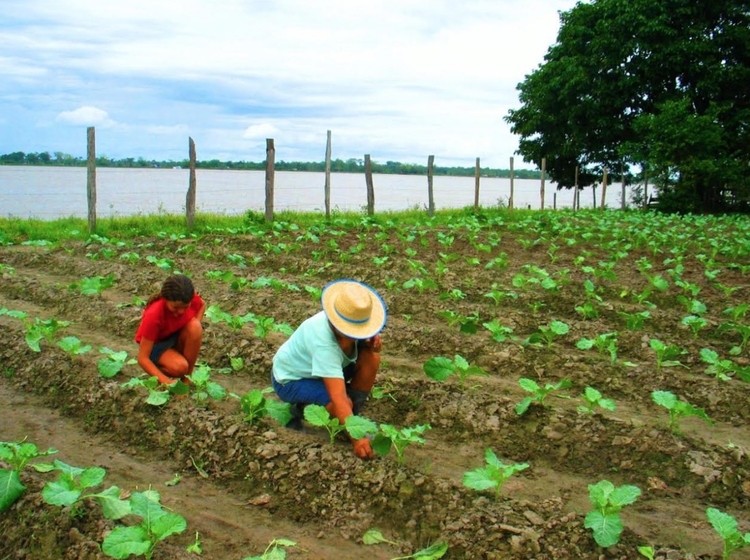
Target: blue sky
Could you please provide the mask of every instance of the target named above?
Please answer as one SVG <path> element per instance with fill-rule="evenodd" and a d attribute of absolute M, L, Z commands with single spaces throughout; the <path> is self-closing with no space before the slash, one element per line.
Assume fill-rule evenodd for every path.
<path fill-rule="evenodd" d="M 483 166 L 507 168 L 519 142 L 502 118 L 519 104 L 515 86 L 541 63 L 559 28 L 558 12 L 573 8 L 575 0 L 388 0 L 361 2 L 354 0 L 221 0 L 128 0 L 3 0 L 0 21 L 0 153 L 58 151 L 85 157 L 87 126 L 96 126 L 97 156 L 182 160 L 188 157 L 188 137 L 195 139 L 198 159 L 264 161 L 266 138 L 274 138 L 277 161 L 323 161 L 327 129 L 332 131 L 332 158 L 362 158 L 368 152 L 376 162 L 397 161 L 426 164 L 428 155 L 435 154 L 435 164 L 472 166 L 478 156 Z M 516 168 L 531 168 L 516 155 Z"/>

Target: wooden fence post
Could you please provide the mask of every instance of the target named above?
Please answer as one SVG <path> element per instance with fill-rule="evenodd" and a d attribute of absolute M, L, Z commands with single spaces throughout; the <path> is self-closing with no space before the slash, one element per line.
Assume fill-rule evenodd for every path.
<path fill-rule="evenodd" d="M 557 196 L 557 192 L 553 192 L 553 210 L 556 210 L 556 204 Z"/>
<path fill-rule="evenodd" d="M 621 210 L 625 211 L 626 207 L 626 187 L 624 167 L 624 163 L 621 162 Z"/>
<path fill-rule="evenodd" d="M 189 139 L 189 185 L 186 198 L 186 221 L 188 230 L 194 227 L 196 199 L 196 152 L 195 143 L 191 136 Z"/>
<path fill-rule="evenodd" d="M 428 215 L 432 218 L 434 215 L 435 208 L 434 199 L 433 184 L 434 162 L 434 155 L 429 155 L 428 158 L 427 170 L 428 190 Z"/>
<path fill-rule="evenodd" d="M 325 182 L 324 189 L 325 209 L 326 219 L 330 220 L 330 190 L 331 168 L 331 131 L 327 130 L 327 140 L 325 158 Z"/>
<path fill-rule="evenodd" d="M 648 208 L 648 179 L 647 168 L 644 164 L 643 169 L 644 180 L 643 201 L 643 208 L 644 210 Z"/>
<path fill-rule="evenodd" d="M 540 196 L 541 204 L 540 209 L 544 211 L 545 205 L 545 189 L 546 167 L 546 158 L 542 158 L 541 163 L 541 179 Z"/>
<path fill-rule="evenodd" d="M 595 209 L 597 208 L 596 197 L 596 184 L 592 185 L 592 194 L 593 204 L 592 208 Z"/>
<path fill-rule="evenodd" d="M 87 190 L 88 212 L 88 223 L 89 233 L 94 233 L 96 229 L 96 204 L 97 200 L 96 183 L 96 160 L 95 137 L 95 127 L 87 127 Z"/>
<path fill-rule="evenodd" d="M 371 163 L 370 154 L 365 154 L 365 173 L 367 193 L 367 215 L 374 215 L 374 190 L 372 174 L 372 168 Z"/>
<path fill-rule="evenodd" d="M 574 190 L 573 205 L 573 209 L 575 213 L 580 207 L 580 193 L 578 185 L 578 176 L 579 168 L 577 165 L 575 168 Z"/>
<path fill-rule="evenodd" d="M 510 160 L 510 188 L 509 205 L 509 209 L 512 211 L 514 208 L 514 159 L 511 155 Z"/>
<path fill-rule="evenodd" d="M 275 154 L 274 139 L 267 139 L 266 156 L 265 181 L 265 220 L 268 222 L 273 221 L 274 217 L 274 181 L 275 159 Z"/>
<path fill-rule="evenodd" d="M 603 170 L 602 187 L 601 201 L 601 205 L 600 210 L 604 211 L 605 207 L 605 200 L 607 188 L 607 169 L 606 166 Z"/>
<path fill-rule="evenodd" d="M 480 158 L 477 156 L 475 164 L 475 181 L 474 204 L 474 212 L 478 211 L 479 207 L 479 200 L 480 178 L 481 169 L 480 166 Z"/>

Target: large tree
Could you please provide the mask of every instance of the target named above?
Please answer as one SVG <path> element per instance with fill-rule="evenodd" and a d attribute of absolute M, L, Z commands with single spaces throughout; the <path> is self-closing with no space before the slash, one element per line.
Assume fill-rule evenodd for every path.
<path fill-rule="evenodd" d="M 595 184 L 604 167 L 619 171 L 622 164 L 647 169 L 664 194 L 678 195 L 684 210 L 711 211 L 722 210 L 727 190 L 747 198 L 750 188 L 750 0 L 592 0 L 560 14 L 561 24 L 556 43 L 549 48 L 543 62 L 517 86 L 522 107 L 510 111 L 506 117 L 514 133 L 521 135 L 518 153 L 528 162 L 540 163 L 546 157 L 548 174 L 561 187 L 573 187 L 576 166 L 580 168 L 579 187 Z"/>

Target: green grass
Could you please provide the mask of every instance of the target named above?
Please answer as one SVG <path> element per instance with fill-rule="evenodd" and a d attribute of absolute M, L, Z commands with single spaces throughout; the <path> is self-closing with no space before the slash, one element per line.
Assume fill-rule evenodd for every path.
<path fill-rule="evenodd" d="M 194 229 L 189 233 L 185 217 L 181 215 L 159 214 L 101 218 L 97 220 L 96 235 L 114 239 L 128 239 L 141 236 L 184 235 L 191 233 L 198 235 L 210 233 L 227 233 L 245 229 L 250 233 L 264 231 L 275 226 L 265 222 L 263 212 L 248 211 L 245 215 L 230 215 L 196 214 Z M 326 221 L 325 215 L 318 212 L 306 212 L 282 211 L 275 214 L 276 227 L 292 224 L 304 228 L 315 226 L 326 226 L 342 229 L 360 228 L 365 229 L 370 225 L 385 225 L 390 224 L 438 227 L 448 227 L 458 219 L 476 214 L 472 207 L 436 211 L 434 217 L 430 218 L 425 210 L 416 207 L 410 210 L 381 212 L 369 217 L 361 212 L 332 212 L 330 220 Z M 89 236 L 87 219 L 71 217 L 51 220 L 11 218 L 0 218 L 0 243 L 19 243 L 32 240 L 46 240 L 52 242 L 71 240 L 86 240 Z M 478 219 L 500 217 L 505 221 L 511 222 L 523 219 L 534 212 L 537 217 L 548 211 L 528 210 L 516 210 L 512 213 L 502 208 L 481 208 L 477 214 Z"/>

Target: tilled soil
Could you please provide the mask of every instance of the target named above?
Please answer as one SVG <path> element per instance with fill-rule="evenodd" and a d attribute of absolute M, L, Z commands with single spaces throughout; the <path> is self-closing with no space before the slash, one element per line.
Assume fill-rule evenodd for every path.
<path fill-rule="evenodd" d="M 0 249 L 0 308 L 26 312 L 27 317 L 71 321 L 56 337 L 75 336 L 95 350 L 73 358 L 49 340 L 35 353 L 26 342 L 24 321 L 1 315 L 0 384 L 2 441 L 31 441 L 70 465 L 105 467 L 106 482 L 129 490 L 158 489 L 164 505 L 187 519 L 188 530 L 157 545 L 154 559 L 192 558 L 185 550 L 199 535 L 205 559 L 239 559 L 262 554 L 272 539 L 290 539 L 300 546 L 288 549 L 289 558 L 392 558 L 408 555 L 439 540 L 449 543 L 447 558 L 488 559 L 640 558 L 637 546 L 653 546 L 659 559 L 721 558 L 721 540 L 705 518 L 707 506 L 731 513 L 747 531 L 750 478 L 747 455 L 750 390 L 738 377 L 724 382 L 706 374 L 699 350 L 710 347 L 724 358 L 742 341 L 736 332 L 718 328 L 729 320 L 726 310 L 748 300 L 748 228 L 744 221 L 711 223 L 713 230 L 687 219 L 654 216 L 650 236 L 643 236 L 643 214 L 589 215 L 601 224 L 593 236 L 585 214 L 551 213 L 523 221 L 457 219 L 456 227 L 442 230 L 365 220 L 357 226 L 301 229 L 282 224 L 272 229 L 185 236 L 81 240 L 46 246 L 14 244 Z M 120 385 L 141 372 L 131 364 L 111 380 L 97 373 L 98 347 L 137 352 L 133 337 L 141 312 L 133 297 L 148 298 L 170 272 L 163 258 L 191 277 L 206 302 L 238 317 L 250 312 L 295 326 L 320 308 L 311 291 L 338 277 L 354 277 L 377 287 L 390 307 L 378 384 L 387 394 L 368 403 L 364 416 L 400 427 L 429 424 L 424 446 L 409 446 L 400 465 L 393 454 L 367 462 L 356 459 L 347 443 L 330 444 L 326 432 L 308 425 L 304 433 L 287 430 L 267 417 L 254 426 L 245 421 L 237 399 L 172 398 L 165 406 L 149 406 L 143 389 L 124 389 Z M 39 490 L 53 476 L 25 469 L 26 494 L 0 517 L 3 559 L 105 559 L 98 545 L 116 523 L 103 518 L 93 501 L 74 513 L 44 503 Z M 239 329 L 206 320 L 201 360 L 212 367 L 212 379 L 236 395 L 268 386 L 271 359 L 285 335 L 257 336 L 251 323 Z M 603 550 L 583 523 L 590 509 L 587 486 L 604 479 L 641 488 L 641 497 L 621 511 L 625 529 L 618 544 Z M 530 467 L 505 482 L 498 497 L 462 486 L 463 473 L 481 467 L 489 447 L 507 464 L 528 462 Z M 441 383 L 426 377 L 422 365 L 432 357 L 460 355 L 490 374 L 468 378 L 463 389 L 455 376 Z M 707 413 L 714 425 L 693 417 L 680 420 L 676 431 L 668 430 L 668 413 L 650 399 L 653 390 L 669 391 Z M 513 407 L 527 395 L 517 384 L 522 376 L 543 385 L 569 379 L 573 388 L 557 391 L 519 417 Z M 681 321 L 687 314 L 684 284 L 693 286 L 705 308 L 706 326 L 695 336 Z M 576 410 L 587 385 L 616 401 L 616 410 L 584 414 Z M 566 322 L 570 331 L 547 344 L 529 345 L 520 342 L 554 320 Z M 617 332 L 617 356 L 576 347 L 577 340 Z M 674 367 L 658 367 L 651 339 L 672 343 L 685 350 Z M 95 295 L 83 295 L 76 285 L 82 278 L 114 274 L 115 285 Z M 516 338 L 497 343 L 482 324 L 497 318 Z M 274 280 L 254 289 L 222 280 L 213 271 L 231 271 L 235 278 Z M 440 313 L 476 318 L 477 333 L 463 333 Z M 623 316 L 645 310 L 651 314 L 640 330 L 627 329 Z M 395 544 L 364 545 L 361 537 L 373 527 Z M 669 281 L 666 289 L 637 300 L 657 274 Z M 598 316 L 585 318 L 574 309 L 592 300 Z M 227 374 L 232 356 L 244 359 L 242 370 Z M 749 364 L 745 348 L 731 360 L 742 367 Z M 729 249 L 715 249 L 718 227 Z M 486 293 L 509 292 L 498 304 Z M 586 279 L 596 286 L 596 299 L 587 291 Z M 527 280 L 546 276 L 558 285 Z M 743 550 L 732 558 L 750 558 Z"/>

